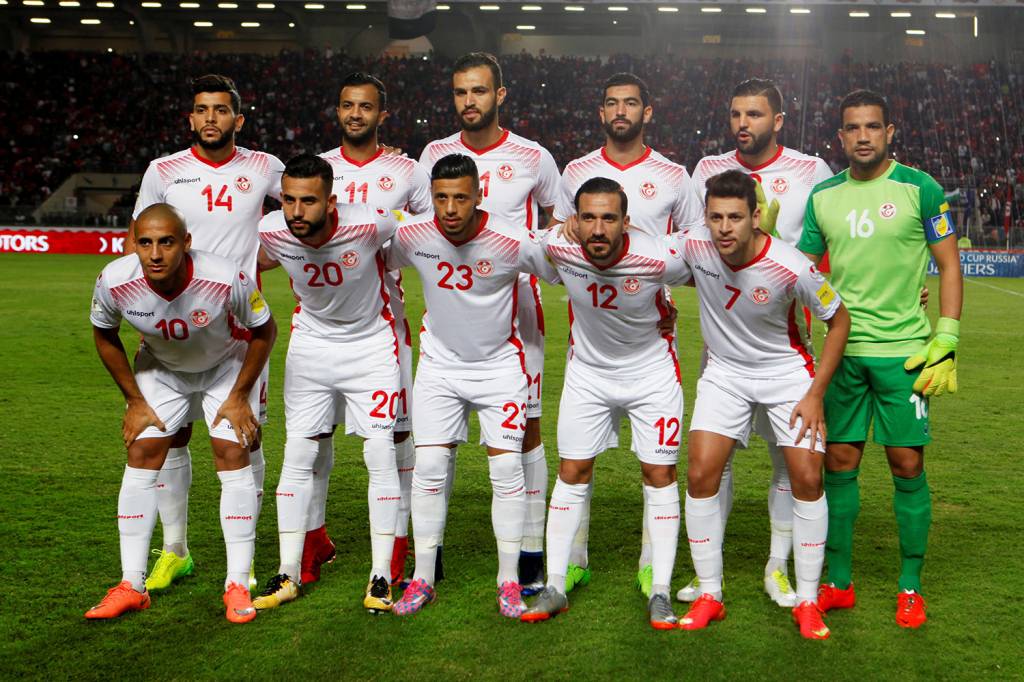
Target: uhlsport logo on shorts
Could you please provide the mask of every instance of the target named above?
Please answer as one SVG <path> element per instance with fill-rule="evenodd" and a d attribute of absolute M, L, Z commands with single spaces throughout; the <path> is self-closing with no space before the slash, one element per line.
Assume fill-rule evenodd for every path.
<path fill-rule="evenodd" d="M 880 217 L 887 220 L 892 218 L 896 215 L 897 209 L 894 203 L 890 202 L 886 202 L 880 206 L 878 212 Z"/>
<path fill-rule="evenodd" d="M 190 319 L 193 325 L 200 328 L 207 326 L 211 320 L 209 313 L 205 310 L 201 309 L 196 309 L 190 313 Z"/>
<path fill-rule="evenodd" d="M 767 304 L 770 300 L 771 295 L 769 290 L 763 287 L 758 287 L 753 289 L 750 296 L 754 303 L 761 305 Z"/>
<path fill-rule="evenodd" d="M 498 167 L 497 172 L 498 176 L 503 180 L 507 181 L 512 179 L 515 174 L 515 169 L 511 164 L 505 163 Z"/>
<path fill-rule="evenodd" d="M 633 295 L 639 292 L 641 284 L 638 278 L 628 278 L 624 280 L 622 287 L 625 294 Z"/>
<path fill-rule="evenodd" d="M 483 277 L 489 277 L 493 272 L 493 265 L 491 261 L 486 259 L 478 260 L 475 266 L 477 274 Z"/>
<path fill-rule="evenodd" d="M 340 260 L 341 265 L 346 268 L 353 268 L 357 266 L 359 262 L 359 253 L 353 250 L 345 252 L 341 257 Z"/>
<path fill-rule="evenodd" d="M 238 190 L 243 193 L 249 193 L 252 189 L 252 184 L 250 180 L 247 176 L 238 176 L 235 181 L 235 185 Z"/>
<path fill-rule="evenodd" d="M 393 179 L 389 176 L 385 175 L 386 176 L 381 176 L 378 180 L 378 187 L 383 191 L 391 191 L 395 188 L 395 183 Z"/>
<path fill-rule="evenodd" d="M 771 183 L 771 188 L 774 193 L 778 195 L 784 194 L 788 191 L 789 185 L 787 179 L 783 177 L 776 177 Z"/>
<path fill-rule="evenodd" d="M 641 184 L 640 189 L 640 195 L 646 199 L 652 199 L 656 196 L 657 192 L 657 188 L 655 184 L 649 181 Z"/>

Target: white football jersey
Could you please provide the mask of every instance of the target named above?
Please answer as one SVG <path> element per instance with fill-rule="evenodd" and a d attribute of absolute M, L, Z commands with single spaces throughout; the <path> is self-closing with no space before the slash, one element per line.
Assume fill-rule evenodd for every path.
<path fill-rule="evenodd" d="M 331 164 L 334 174 L 333 192 L 337 197 L 338 203 L 361 204 L 408 211 L 416 214 L 428 212 L 432 209 L 430 178 L 424 168 L 414 160 L 404 156 L 385 155 L 383 149 L 366 161 L 358 162 L 346 157 L 343 148 L 339 147 L 319 155 Z"/>
<path fill-rule="evenodd" d="M 558 197 L 559 177 L 557 165 L 549 152 L 538 143 L 504 130 L 499 140 L 488 148 L 476 149 L 465 144 L 460 133 L 428 143 L 421 154 L 420 162 L 429 176 L 436 162 L 445 156 L 455 153 L 467 155 L 475 161 L 480 179 L 480 189 L 483 197 L 480 208 L 505 222 L 531 230 L 545 227 L 541 222 L 542 217 L 536 214 L 535 201 L 545 208 L 555 206 Z"/>
<path fill-rule="evenodd" d="M 751 167 L 744 164 L 735 151 L 724 154 L 704 157 L 698 163 L 694 171 L 692 185 L 696 194 L 698 205 L 703 212 L 706 183 L 713 176 L 728 170 L 740 170 L 750 175 L 762 185 L 767 202 L 777 199 L 781 205 L 775 229 L 785 242 L 795 246 L 802 235 L 804 213 L 811 191 L 815 185 L 833 176 L 828 164 L 819 157 L 806 155 L 779 144 L 777 155 L 758 167 Z"/>
<path fill-rule="evenodd" d="M 420 336 L 420 356 L 435 369 L 454 376 L 473 378 L 482 374 L 499 375 L 527 371 L 517 320 L 519 272 L 533 273 L 549 281 L 557 281 L 557 273 L 545 257 L 543 246 L 517 224 L 483 212 L 478 231 L 466 241 L 455 243 L 447 237 L 431 213 L 400 223 L 388 250 L 388 268 L 414 267 L 421 278 L 426 306 Z"/>
<path fill-rule="evenodd" d="M 546 253 L 556 267 L 569 296 L 569 363 L 583 363 L 588 369 L 612 376 L 632 376 L 659 371 L 670 363 L 679 374 L 673 333 L 662 334 L 658 328 L 659 322 L 672 314 L 663 283 L 689 280 L 689 272 L 681 259 L 669 257 L 667 244 L 642 232 L 624 234 L 624 250 L 620 260 L 603 268 L 591 262 L 581 246 L 552 235 L 545 242 Z"/>
<path fill-rule="evenodd" d="M 256 265 L 259 246 L 258 225 L 263 213 L 264 197 L 280 199 L 280 181 L 284 166 L 278 158 L 269 154 L 236 147 L 235 154 L 222 163 L 214 164 L 198 156 L 193 148 L 151 161 L 142 179 L 133 219 L 149 206 L 156 203 L 168 203 L 183 213 L 192 239 L 192 248 L 213 253 L 236 262 L 249 277 L 256 277 Z"/>
<path fill-rule="evenodd" d="M 633 232 L 642 232 L 654 236 L 662 235 L 677 231 L 684 231 L 703 225 L 702 205 L 693 201 L 692 180 L 684 167 L 671 161 L 648 146 L 639 159 L 625 166 L 610 160 L 603 147 L 567 164 L 561 180 L 561 191 L 554 215 L 557 220 L 563 221 L 575 213 L 574 198 L 580 186 L 593 177 L 604 177 L 619 182 L 627 196 L 627 212 Z"/>
<path fill-rule="evenodd" d="M 169 370 L 190 373 L 202 372 L 217 366 L 245 345 L 249 329 L 261 326 L 271 318 L 269 307 L 254 283 L 233 261 L 205 252 L 192 250 L 185 255 L 188 274 L 184 288 L 170 299 L 152 289 L 144 275 L 140 259 L 134 254 L 124 256 L 108 264 L 97 279 L 93 295 L 90 320 L 95 327 L 116 329 L 123 318 L 142 335 L 144 345 L 152 356 Z"/>
<path fill-rule="evenodd" d="M 398 217 L 405 217 L 403 213 L 357 205 L 343 207 L 342 211 L 332 213 L 327 228 L 332 234 L 328 241 L 319 247 L 306 246 L 288 230 L 283 211 L 275 211 L 264 217 L 259 226 L 259 236 L 265 252 L 280 263 L 288 273 L 299 304 L 292 318 L 293 331 L 319 338 L 342 342 L 362 341 L 383 333 L 394 344 L 395 331 L 388 293 L 384 287 L 385 265 L 381 247 L 393 235 Z"/>
<path fill-rule="evenodd" d="M 673 250 L 680 255 L 690 269 L 698 294 L 702 334 L 708 355 L 708 363 L 721 366 L 734 375 L 745 377 L 779 378 L 801 372 L 814 377 L 814 359 L 805 346 L 798 325 L 797 303 L 804 305 L 820 320 L 830 319 L 841 303 L 840 298 L 806 256 L 784 241 L 768 237 L 764 248 L 752 261 L 741 267 L 734 267 L 722 260 L 707 228 L 699 228 L 685 236 L 671 237 L 677 242 Z"/>

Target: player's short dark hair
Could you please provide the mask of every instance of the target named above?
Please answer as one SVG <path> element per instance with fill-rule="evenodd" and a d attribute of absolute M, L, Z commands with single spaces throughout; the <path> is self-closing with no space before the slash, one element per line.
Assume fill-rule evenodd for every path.
<path fill-rule="evenodd" d="M 870 106 L 877 106 L 881 109 L 883 117 L 883 124 L 888 126 L 890 121 L 889 116 L 889 108 L 886 98 L 882 95 L 876 92 L 865 89 L 858 89 L 847 94 L 842 100 L 840 106 L 840 121 L 846 109 L 855 107 Z"/>
<path fill-rule="evenodd" d="M 479 178 L 477 166 L 469 156 L 455 153 L 444 156 L 435 163 L 431 172 L 431 180 L 454 179 L 465 177 L 472 177 L 474 189 L 479 188 Z"/>
<path fill-rule="evenodd" d="M 628 203 L 627 197 L 619 182 L 605 177 L 595 177 L 589 179 L 580 186 L 575 195 L 574 202 L 575 210 L 579 211 L 581 196 L 585 194 L 618 194 L 620 201 L 621 214 L 624 218 L 627 215 Z"/>
<path fill-rule="evenodd" d="M 215 74 L 207 74 L 191 80 L 191 89 L 193 97 L 201 93 L 209 93 L 224 92 L 229 94 L 231 100 L 232 108 L 235 114 L 241 113 L 241 98 L 237 87 L 232 79 L 226 76 Z"/>
<path fill-rule="evenodd" d="M 503 87 L 502 70 L 495 56 L 486 52 L 471 52 L 460 57 L 456 60 L 453 66 L 453 74 L 461 73 L 473 68 L 482 67 L 487 67 L 491 72 L 495 89 Z"/>
<path fill-rule="evenodd" d="M 387 96 L 384 84 L 377 78 L 371 74 L 365 72 L 357 71 L 348 74 L 342 81 L 338 96 L 347 87 L 366 85 L 373 85 L 379 94 L 379 108 L 384 111 L 387 106 Z"/>
<path fill-rule="evenodd" d="M 755 97 L 762 96 L 766 98 L 772 110 L 773 114 L 783 113 L 783 100 L 781 91 L 776 84 L 772 80 L 763 78 L 750 78 L 738 84 L 734 89 L 732 93 L 732 98 L 741 97 Z"/>
<path fill-rule="evenodd" d="M 283 173 L 284 177 L 305 179 L 319 177 L 323 183 L 326 195 L 330 196 L 333 189 L 333 170 L 330 164 L 324 158 L 311 154 L 300 154 L 290 159 L 285 166 Z"/>
<path fill-rule="evenodd" d="M 745 200 L 752 215 L 757 208 L 756 181 L 747 174 L 736 169 L 723 172 L 712 177 L 706 182 L 705 206 L 711 197 L 726 198 L 737 198 Z"/>
<path fill-rule="evenodd" d="M 649 106 L 650 100 L 650 92 L 646 83 L 640 78 L 633 73 L 623 72 L 615 73 L 605 81 L 602 93 L 602 99 L 607 95 L 607 91 L 610 87 L 617 86 L 631 85 L 638 87 L 642 103 L 644 107 Z"/>

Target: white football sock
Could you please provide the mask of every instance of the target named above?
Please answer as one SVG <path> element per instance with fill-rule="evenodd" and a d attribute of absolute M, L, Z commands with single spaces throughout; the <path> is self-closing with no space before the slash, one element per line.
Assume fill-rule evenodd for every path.
<path fill-rule="evenodd" d="M 497 543 L 498 557 L 498 566 L 497 585 L 508 581 L 518 582 L 518 562 L 521 549 L 526 511 L 526 491 L 521 452 L 508 452 L 502 454 L 488 457 L 489 473 L 492 489 L 492 524 Z"/>
<path fill-rule="evenodd" d="M 781 448 L 773 443 L 767 443 L 773 468 L 772 480 L 768 492 L 768 504 L 771 529 L 771 537 L 769 561 L 765 568 L 765 575 L 769 575 L 776 569 L 788 575 L 787 564 L 793 545 L 793 501 L 790 481 L 784 455 Z"/>
<path fill-rule="evenodd" d="M 816 501 L 804 501 L 793 499 L 793 532 L 794 565 L 796 575 L 798 603 L 805 601 L 816 602 L 816 595 L 821 576 L 825 552 L 825 543 L 827 534 L 828 512 L 826 499 L 824 495 Z"/>
<path fill-rule="evenodd" d="M 667 486 L 659 488 L 644 485 L 645 515 L 651 538 L 652 554 L 653 583 L 652 595 L 660 593 L 668 594 L 676 556 L 680 523 L 680 502 L 678 484 L 674 482 Z"/>
<path fill-rule="evenodd" d="M 286 439 L 282 469 L 276 493 L 280 559 L 279 572 L 299 581 L 301 572 L 301 563 L 314 485 L 313 469 L 321 451 L 318 441 L 307 438 L 291 436 Z"/>
<path fill-rule="evenodd" d="M 565 589 L 565 580 L 571 553 L 574 549 L 573 543 L 578 534 L 583 512 L 592 489 L 592 484 L 568 484 L 557 478 L 553 489 L 547 516 L 546 535 L 548 580 L 546 585 L 564 593 Z"/>
<path fill-rule="evenodd" d="M 593 473 L 591 480 L 586 486 L 587 490 L 581 504 L 578 527 L 573 538 L 569 562 L 584 568 L 589 567 L 588 547 L 591 503 L 594 489 Z"/>
<path fill-rule="evenodd" d="M 398 472 L 401 497 L 397 513 L 395 531 L 396 538 L 407 537 L 409 525 L 411 505 L 411 490 L 413 473 L 415 465 L 415 448 L 413 438 L 410 436 L 403 441 L 395 444 L 396 452 L 396 463 Z"/>
<path fill-rule="evenodd" d="M 126 466 L 118 498 L 117 514 L 122 572 L 122 579 L 130 582 L 137 592 L 145 592 L 145 577 L 150 543 L 157 516 L 157 484 L 160 471 Z"/>
<path fill-rule="evenodd" d="M 333 436 L 322 437 L 318 442 L 318 454 L 313 466 L 313 487 L 306 530 L 311 532 L 325 526 L 326 504 L 328 493 L 330 475 L 334 465 L 334 445 Z"/>
<path fill-rule="evenodd" d="M 687 492 L 685 500 L 685 511 L 686 527 L 692 560 L 700 586 L 701 592 L 710 594 L 717 600 L 722 601 L 722 577 L 723 571 L 722 548 L 722 514 L 719 494 L 706 498 L 692 498 Z"/>
<path fill-rule="evenodd" d="M 728 519 L 730 515 L 733 504 L 733 478 L 732 467 L 733 459 L 737 448 L 734 447 L 727 461 L 723 470 L 719 488 L 718 496 L 720 501 L 721 519 L 721 525 L 723 538 Z"/>
<path fill-rule="evenodd" d="M 548 470 L 544 445 L 540 445 L 522 455 L 522 461 L 526 487 L 526 511 L 522 542 L 522 552 L 540 553 L 544 551 L 545 520 L 545 514 L 547 503 L 547 492 Z"/>
<path fill-rule="evenodd" d="M 453 449 L 441 446 L 416 447 L 416 466 L 413 474 L 411 498 L 411 511 L 414 536 L 415 568 L 414 579 L 423 580 L 433 586 L 437 548 L 443 536 L 447 510 L 446 482 L 449 469 L 449 460 L 453 458 Z"/>
<path fill-rule="evenodd" d="M 189 490 L 192 477 L 190 452 L 187 446 L 170 449 L 158 476 L 156 486 L 157 503 L 163 534 L 163 548 L 181 557 L 188 555 L 187 540 L 187 523 Z"/>
<path fill-rule="evenodd" d="M 390 563 L 394 547 L 396 521 L 401 495 L 394 442 L 388 433 L 387 437 L 366 439 L 363 444 L 363 455 L 368 474 L 368 500 L 371 549 L 371 580 L 379 575 L 390 579 Z"/>
<path fill-rule="evenodd" d="M 453 492 L 456 475 L 456 468 L 457 448 L 451 448 L 446 471 L 446 483 L 444 488 L 445 508 L 447 509 Z M 445 529 L 443 526 L 437 545 L 444 545 L 444 533 Z"/>
<path fill-rule="evenodd" d="M 643 505 L 642 524 L 641 551 L 637 568 L 641 569 L 652 564 L 652 554 L 651 537 L 649 529 L 648 504 L 648 496 L 644 490 L 642 496 Z"/>
<path fill-rule="evenodd" d="M 262 445 L 255 450 L 249 452 L 250 461 L 250 467 L 253 473 L 254 484 L 257 494 L 257 502 L 255 518 L 255 522 L 258 524 L 262 508 L 265 478 L 265 470 L 266 466 Z"/>
<path fill-rule="evenodd" d="M 226 590 L 231 581 L 247 588 L 254 553 L 255 535 L 255 521 L 257 501 L 252 471 L 250 465 L 234 471 L 218 471 L 218 477 L 221 483 L 221 493 L 220 506 L 221 524 L 226 546 L 227 564 L 227 574 L 224 586 Z"/>

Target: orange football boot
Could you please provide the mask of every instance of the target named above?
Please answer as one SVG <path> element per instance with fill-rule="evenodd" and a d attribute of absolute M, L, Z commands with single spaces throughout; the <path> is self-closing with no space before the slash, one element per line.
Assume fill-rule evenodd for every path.
<path fill-rule="evenodd" d="M 801 636 L 808 639 L 824 640 L 830 638 L 830 630 L 823 621 L 822 612 L 817 605 L 809 601 L 804 601 L 797 606 L 792 611 L 794 621 L 798 624 Z"/>
<path fill-rule="evenodd" d="M 248 589 L 244 586 L 234 582 L 230 582 L 226 591 L 223 596 L 223 600 L 226 607 L 226 616 L 227 620 L 233 623 L 246 623 L 252 621 L 257 616 L 257 611 L 252 602 L 250 596 Z"/>
<path fill-rule="evenodd" d="M 726 615 L 726 610 L 723 603 L 717 600 L 710 594 L 704 593 L 693 603 L 688 612 L 679 622 L 679 628 L 686 630 L 697 630 L 706 628 L 711 621 L 722 621 Z"/>
<path fill-rule="evenodd" d="M 108 619 L 120 616 L 129 611 L 138 611 L 148 609 L 151 603 L 148 590 L 139 594 L 128 581 L 123 581 L 109 590 L 100 603 L 88 610 L 85 614 L 86 619 Z"/>

